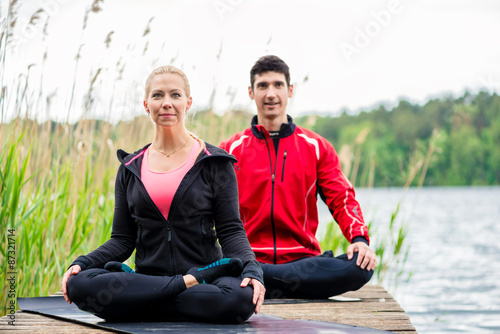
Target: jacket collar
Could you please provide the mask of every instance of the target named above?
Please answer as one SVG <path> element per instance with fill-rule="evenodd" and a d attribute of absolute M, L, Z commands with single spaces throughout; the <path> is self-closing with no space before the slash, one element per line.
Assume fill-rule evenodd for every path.
<path fill-rule="evenodd" d="M 142 148 L 138 150 L 133 153 L 128 153 L 121 149 L 117 150 L 117 156 L 120 163 L 130 170 L 140 178 L 140 172 L 142 160 L 145 150 L 152 144 L 147 144 Z M 224 150 L 211 144 L 205 142 L 200 140 L 201 148 L 199 153 L 196 159 L 195 164 L 201 160 L 208 157 L 213 158 L 220 158 L 229 159 L 233 164 L 237 162 L 236 158 L 232 155 L 230 155 Z"/>
<path fill-rule="evenodd" d="M 262 126 L 258 124 L 258 119 L 256 114 L 252 119 L 251 126 L 251 130 L 254 136 L 260 139 L 264 139 L 269 136 L 269 131 Z M 284 138 L 289 136 L 293 134 L 295 130 L 296 126 L 291 116 L 287 115 L 287 119 L 288 123 L 282 123 L 279 132 L 278 138 Z"/>

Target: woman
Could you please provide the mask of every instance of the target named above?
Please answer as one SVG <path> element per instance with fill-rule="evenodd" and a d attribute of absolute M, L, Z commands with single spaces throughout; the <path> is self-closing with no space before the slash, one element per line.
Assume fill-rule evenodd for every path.
<path fill-rule="evenodd" d="M 250 247 L 239 216 L 237 186 L 233 165 L 236 160 L 221 149 L 200 140 L 188 132 L 185 126 L 185 117 L 192 104 L 189 82 L 182 71 L 172 66 L 164 66 L 153 71 L 146 81 L 144 108 L 155 124 L 155 137 L 151 144 L 131 154 L 118 150 L 120 163 L 115 186 L 115 207 L 111 239 L 94 251 L 75 260 L 62 278 L 62 291 L 67 302 L 75 302 L 79 308 L 108 320 L 161 320 L 178 319 L 213 322 L 242 322 L 258 311 L 263 302 L 264 294 L 262 271 Z M 122 263 L 131 255 L 135 248 L 136 273 Z"/>

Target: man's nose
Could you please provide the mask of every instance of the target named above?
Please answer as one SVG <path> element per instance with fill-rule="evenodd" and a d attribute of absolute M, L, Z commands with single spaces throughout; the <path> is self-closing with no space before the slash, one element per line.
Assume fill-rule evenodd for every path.
<path fill-rule="evenodd" d="M 271 98 L 272 98 L 276 97 L 276 93 L 275 89 L 271 86 L 268 90 L 266 94 L 266 97 Z"/>

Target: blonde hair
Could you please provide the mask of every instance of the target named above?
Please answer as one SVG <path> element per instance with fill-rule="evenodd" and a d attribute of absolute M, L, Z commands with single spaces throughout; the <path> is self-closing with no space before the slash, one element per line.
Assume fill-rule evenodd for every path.
<path fill-rule="evenodd" d="M 145 98 L 146 100 L 150 91 L 153 79 L 158 75 L 168 73 L 176 74 L 178 75 L 183 79 L 185 92 L 188 99 L 191 95 L 190 94 L 190 85 L 188 80 L 187 77 L 183 71 L 171 65 L 166 65 L 168 66 L 162 66 L 153 70 L 146 80 L 145 89 Z"/>

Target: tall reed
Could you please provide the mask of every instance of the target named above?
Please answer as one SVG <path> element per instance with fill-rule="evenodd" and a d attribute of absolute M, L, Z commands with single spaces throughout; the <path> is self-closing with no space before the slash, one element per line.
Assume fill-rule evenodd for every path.
<path fill-rule="evenodd" d="M 0 124 L 0 140 L 2 144 L 0 155 L 0 196 L 1 202 L 0 217 L 2 237 L 0 263 L 6 265 L 6 253 L 7 247 L 6 230 L 13 227 L 16 231 L 17 280 L 17 296 L 22 297 L 49 295 L 59 291 L 61 277 L 69 265 L 78 255 L 88 253 L 110 238 L 114 203 L 114 179 L 119 164 L 116 158 L 116 149 L 122 148 L 130 152 L 140 148 L 152 139 L 153 126 L 149 117 L 141 116 L 130 122 L 122 122 L 115 125 L 103 121 L 91 120 L 82 120 L 75 124 L 46 122 L 41 124 L 27 119 L 17 119 L 7 124 Z M 218 145 L 218 140 L 245 128 L 251 117 L 243 112 L 218 116 L 209 111 L 196 114 L 188 123 L 188 128 L 202 138 Z M 6 289 L 4 285 L 1 295 L 0 315 L 5 313 Z M 4 266 L 0 277 L 4 282 L 6 270 Z M 129 264 L 133 265 L 132 258 Z"/>
<path fill-rule="evenodd" d="M 368 223 L 372 245 L 378 259 L 379 264 L 375 269 L 375 281 L 378 283 L 391 284 L 391 287 L 396 288 L 400 279 L 409 280 L 413 273 L 404 269 L 410 248 L 407 239 L 409 229 L 408 222 L 400 219 L 400 206 L 402 202 L 398 202 L 387 222 Z M 436 153 L 439 153 L 442 142 L 442 133 L 435 129 L 428 142 L 417 142 L 418 149 L 409 158 L 407 170 L 402 170 L 402 176 L 406 178 L 404 189 L 408 189 L 413 180 L 418 176 L 418 188 L 422 187 L 429 163 Z M 359 162 L 361 158 L 361 149 L 370 129 L 364 129 L 358 135 L 352 145 L 346 145 L 340 148 L 339 156 L 344 172 L 352 181 L 357 178 Z M 330 249 L 337 253 L 345 253 L 349 244 L 342 234 L 335 221 L 331 221 L 327 227 L 325 235 L 320 242 L 322 249 Z M 368 159 L 370 162 L 363 174 L 366 176 L 367 181 L 364 185 L 369 188 L 373 186 L 373 174 L 374 167 L 373 158 L 374 152 L 370 152 Z M 352 154 L 352 146 L 354 146 L 356 154 Z M 406 271 L 407 277 L 402 276 Z"/>
<path fill-rule="evenodd" d="M 30 66 L 26 69 L 20 69 L 15 78 L 7 78 L 4 70 L 10 66 L 9 60 L 15 53 L 7 52 L 8 48 L 14 49 L 16 41 L 12 32 L 15 28 L 18 2 L 14 0 L 9 0 L 9 9 L 6 16 L 0 12 L 1 31 L 0 36 L 0 225 L 2 236 L 0 250 L 0 279 L 5 283 L 7 242 L 6 231 L 10 228 L 16 230 L 17 297 L 27 297 L 49 295 L 60 290 L 60 280 L 67 267 L 77 255 L 88 253 L 110 237 L 114 202 L 114 179 L 118 166 L 116 150 L 121 148 L 131 152 L 151 141 L 153 134 L 151 120 L 145 116 L 139 116 L 128 122 L 123 121 L 116 124 L 92 118 L 91 112 L 97 108 L 96 92 L 105 73 L 118 73 L 115 79 L 110 79 L 112 88 L 121 80 L 129 58 L 143 59 L 148 52 L 148 42 L 143 46 L 127 48 L 128 57 L 117 59 L 115 68 L 101 68 L 99 63 L 96 69 L 90 71 L 91 81 L 86 93 L 82 93 L 84 81 L 80 75 L 83 40 L 90 15 L 101 11 L 101 0 L 95 0 L 85 13 L 80 41 L 74 61 L 73 78 L 69 95 L 64 97 L 65 123 L 49 121 L 38 123 L 39 116 L 50 115 L 53 103 L 62 96 L 42 90 L 43 78 L 48 76 L 42 72 L 47 53 L 41 56 L 40 87 L 30 86 Z M 213 114 L 210 107 L 205 111 L 198 111 L 187 124 L 188 128 L 201 138 L 216 145 L 223 139 L 247 127 L 252 117 L 247 112 L 235 110 L 222 115 Z M 120 99 L 129 108 L 141 108 L 141 100 L 136 91 L 127 91 L 120 95 L 113 89 L 110 99 L 101 105 L 109 117 L 120 107 L 112 102 Z M 329 240 L 323 240 L 324 248 L 345 250 L 347 244 L 333 224 L 329 228 Z M 357 142 L 354 156 L 359 160 L 366 134 L 362 134 Z M 0 297 L 0 315 L 5 314 L 6 288 L 4 284 Z M 404 230 L 393 245 L 404 253 Z M 78 112 L 83 109 L 83 116 L 74 124 L 70 123 L 70 116 Z M 370 171 L 360 175 L 369 185 L 374 166 L 372 162 Z M 377 250 L 383 264 L 387 257 L 388 251 L 384 248 Z M 108 32 L 105 37 L 106 49 L 112 42 L 112 34 Z M 359 164 L 357 160 L 351 162 L 357 176 Z M 169 62 L 175 65 L 179 61 L 176 56 Z M 151 18 L 146 26 L 145 37 L 150 28 Z M 30 20 L 29 25 L 34 26 L 37 20 Z M 153 61 L 152 68 L 160 65 Z M 381 232 L 381 240 L 386 236 Z"/>

